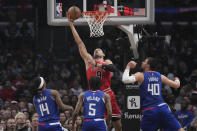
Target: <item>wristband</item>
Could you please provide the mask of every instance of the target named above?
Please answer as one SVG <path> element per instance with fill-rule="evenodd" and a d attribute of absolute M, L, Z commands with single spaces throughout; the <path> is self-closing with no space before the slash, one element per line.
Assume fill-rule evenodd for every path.
<path fill-rule="evenodd" d="M 180 80 L 177 79 L 174 81 L 180 84 Z"/>

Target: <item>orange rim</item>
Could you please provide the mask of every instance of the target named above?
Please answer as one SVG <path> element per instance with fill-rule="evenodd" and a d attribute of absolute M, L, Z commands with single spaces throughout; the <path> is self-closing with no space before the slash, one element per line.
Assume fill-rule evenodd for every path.
<path fill-rule="evenodd" d="M 103 15 L 104 16 L 108 14 L 109 16 L 110 12 L 106 11 L 84 11 L 86 12 L 82 12 L 82 15 L 90 16 L 94 16 L 99 15 L 97 16 Z"/>

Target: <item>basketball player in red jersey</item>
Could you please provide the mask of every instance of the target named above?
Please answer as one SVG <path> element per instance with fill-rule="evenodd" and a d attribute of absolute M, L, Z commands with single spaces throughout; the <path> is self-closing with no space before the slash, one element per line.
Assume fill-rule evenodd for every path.
<path fill-rule="evenodd" d="M 98 76 L 102 79 L 102 83 L 101 88 L 100 90 L 105 92 L 110 95 L 112 107 L 112 123 L 115 129 L 115 131 L 122 131 L 121 118 L 120 110 L 118 105 L 114 94 L 110 87 L 111 83 L 111 72 L 117 71 L 111 60 L 104 60 L 104 56 L 105 56 L 104 52 L 99 48 L 95 49 L 93 58 L 87 51 L 85 45 L 78 34 L 78 33 L 75 28 L 73 20 L 70 19 L 70 15 L 68 13 L 67 16 L 72 33 L 79 49 L 80 54 L 85 63 L 86 69 L 86 73 L 88 81 L 90 80 L 91 76 Z"/>

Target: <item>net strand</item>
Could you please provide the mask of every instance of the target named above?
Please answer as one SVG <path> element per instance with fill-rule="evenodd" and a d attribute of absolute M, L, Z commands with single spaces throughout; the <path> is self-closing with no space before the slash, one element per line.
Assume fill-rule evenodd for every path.
<path fill-rule="evenodd" d="M 88 12 L 83 12 L 83 16 L 86 20 L 87 21 L 90 28 L 90 37 L 100 37 L 104 35 L 103 28 L 104 23 L 109 14 L 108 12 L 104 11 L 86 11 Z"/>

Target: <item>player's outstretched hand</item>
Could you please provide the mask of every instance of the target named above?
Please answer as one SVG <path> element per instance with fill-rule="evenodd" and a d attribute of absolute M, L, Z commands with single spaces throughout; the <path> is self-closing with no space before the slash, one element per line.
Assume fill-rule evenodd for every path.
<path fill-rule="evenodd" d="M 70 25 L 72 24 L 73 25 L 74 24 L 74 20 L 72 19 L 71 18 L 69 13 L 67 12 L 66 11 L 67 18 Z"/>
<path fill-rule="evenodd" d="M 130 61 L 127 65 L 127 67 L 131 68 L 129 69 L 134 69 L 136 67 L 137 63 L 134 61 Z"/>

